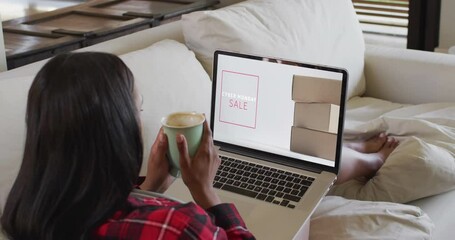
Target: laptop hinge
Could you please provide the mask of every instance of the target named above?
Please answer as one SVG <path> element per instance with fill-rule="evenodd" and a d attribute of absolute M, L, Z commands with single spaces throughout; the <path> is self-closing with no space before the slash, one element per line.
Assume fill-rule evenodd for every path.
<path fill-rule="evenodd" d="M 223 151 L 235 154 L 244 156 L 258 159 L 263 160 L 268 162 L 272 162 L 278 164 L 296 168 L 316 173 L 320 174 L 323 171 L 314 167 L 308 166 L 304 166 L 302 165 L 300 160 L 297 160 L 291 161 L 285 157 L 280 156 L 276 155 L 271 156 L 271 155 L 272 154 L 253 151 L 246 151 L 243 149 L 241 150 L 234 147 L 220 147 L 220 150 Z"/>

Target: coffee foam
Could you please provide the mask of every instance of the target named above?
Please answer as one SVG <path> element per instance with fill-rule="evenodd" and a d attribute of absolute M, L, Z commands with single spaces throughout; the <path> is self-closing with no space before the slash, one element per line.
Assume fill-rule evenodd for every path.
<path fill-rule="evenodd" d="M 175 113 L 168 116 L 165 121 L 165 124 L 170 127 L 189 127 L 194 126 L 200 124 L 204 121 L 205 117 L 201 114 L 195 113 Z"/>

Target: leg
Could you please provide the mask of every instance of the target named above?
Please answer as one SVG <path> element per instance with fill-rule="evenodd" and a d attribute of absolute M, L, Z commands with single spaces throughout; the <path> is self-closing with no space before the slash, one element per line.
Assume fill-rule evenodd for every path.
<path fill-rule="evenodd" d="M 390 154 L 398 145 L 398 141 L 394 138 L 389 137 L 378 151 L 374 153 L 362 153 L 348 147 L 344 147 L 343 150 L 337 182 L 335 183 L 339 184 L 355 178 L 364 177 L 371 178 L 383 164 L 385 160 Z"/>

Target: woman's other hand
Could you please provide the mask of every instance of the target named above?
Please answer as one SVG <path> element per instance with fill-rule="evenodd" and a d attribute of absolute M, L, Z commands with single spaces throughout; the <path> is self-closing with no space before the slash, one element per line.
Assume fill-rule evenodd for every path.
<path fill-rule="evenodd" d="M 221 201 L 213 188 L 213 183 L 215 175 L 221 162 L 213 143 L 212 134 L 207 122 L 206 120 L 204 123 L 203 136 L 199 147 L 194 157 L 190 158 L 188 151 L 187 143 L 185 138 L 182 134 L 177 136 L 177 145 L 179 149 L 180 157 L 180 164 L 183 181 L 190 191 L 195 202 L 205 209 L 212 207 L 221 203 Z"/>
<path fill-rule="evenodd" d="M 144 190 L 162 193 L 167 190 L 171 183 L 176 179 L 169 174 L 170 167 L 167 158 L 166 154 L 168 150 L 168 142 L 167 137 L 161 128 L 151 149 L 150 154 L 148 161 L 147 173 L 146 177 L 144 181 L 140 186 L 141 189 Z"/>

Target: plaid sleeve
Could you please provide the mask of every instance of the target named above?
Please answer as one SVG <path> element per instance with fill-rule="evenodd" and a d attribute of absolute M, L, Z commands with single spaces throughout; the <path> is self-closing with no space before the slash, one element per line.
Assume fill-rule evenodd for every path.
<path fill-rule="evenodd" d="M 253 235 L 245 226 L 236 208 L 231 204 L 220 204 L 211 208 L 206 211 L 195 204 L 196 209 L 192 213 L 191 221 L 183 232 L 181 239 L 256 239 Z M 212 215 L 213 219 L 209 216 Z"/>
<path fill-rule="evenodd" d="M 236 208 L 233 204 L 224 203 L 212 207 L 206 210 L 207 212 L 212 214 L 214 216 L 215 224 L 218 226 L 222 227 L 224 229 L 229 229 L 237 227 L 241 227 L 246 228 L 245 224 L 242 219 Z"/>
<path fill-rule="evenodd" d="M 212 207 L 206 210 L 214 216 L 216 225 L 224 229 L 229 239 L 255 239 L 252 233 L 247 229 L 245 224 L 238 211 L 233 204 L 224 203 Z"/>

